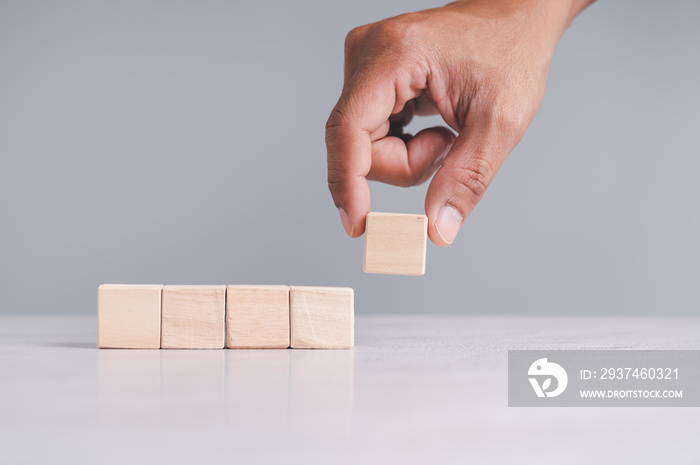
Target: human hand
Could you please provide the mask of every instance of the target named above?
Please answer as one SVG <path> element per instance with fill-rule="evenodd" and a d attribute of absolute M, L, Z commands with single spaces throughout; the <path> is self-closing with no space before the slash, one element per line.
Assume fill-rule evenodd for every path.
<path fill-rule="evenodd" d="M 542 102 L 549 65 L 556 43 L 571 21 L 591 0 L 466 0 L 452 3 L 444 7 L 406 14 L 353 29 L 346 38 L 344 89 L 326 124 L 326 141 L 328 152 L 328 185 L 347 234 L 354 238 L 362 235 L 370 205 L 368 179 L 405 187 L 424 183 L 435 173 L 427 192 L 425 210 L 429 220 L 428 235 L 436 245 L 446 246 L 452 243 L 465 219 L 481 198 L 506 157 L 520 140 Z M 424 129 L 413 136 L 403 135 L 402 129 L 414 115 L 440 114 L 457 136 L 445 127 Z"/>

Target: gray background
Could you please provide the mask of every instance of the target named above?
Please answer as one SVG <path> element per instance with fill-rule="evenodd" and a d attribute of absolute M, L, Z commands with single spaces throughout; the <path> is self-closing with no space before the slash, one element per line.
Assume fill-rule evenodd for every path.
<path fill-rule="evenodd" d="M 187 284 L 270 283 L 353 286 L 357 313 L 699 313 L 700 237 L 697 128 L 700 122 L 699 2 L 600 1 L 582 14 L 561 40 L 551 67 L 547 95 L 535 121 L 452 246 L 444 250 L 431 245 L 424 278 L 362 274 L 363 240 L 346 238 L 326 187 L 323 124 L 341 89 L 344 35 L 352 27 L 403 12 L 439 5 L 428 1 L 321 1 L 285 2 L 0 2 L 0 313 L 95 313 L 96 287 L 103 282 Z M 373 211 L 422 212 L 425 187 L 406 189 L 372 184 Z M 435 124 L 434 119 L 415 123 L 412 129 Z"/>

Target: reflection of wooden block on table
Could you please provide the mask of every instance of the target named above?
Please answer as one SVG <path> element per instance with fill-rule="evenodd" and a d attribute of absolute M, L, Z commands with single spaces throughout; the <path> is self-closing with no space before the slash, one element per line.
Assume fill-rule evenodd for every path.
<path fill-rule="evenodd" d="M 321 425 L 331 431 L 352 434 L 352 422 L 354 382 L 354 350 L 290 350 L 290 356 L 288 393 L 289 393 L 287 421 L 291 430 L 306 431 Z"/>
<path fill-rule="evenodd" d="M 160 345 L 161 313 L 161 297 L 162 285 L 115 285 L 105 284 L 98 287 L 98 319 L 97 344 L 99 348 L 159 349 Z"/>
<path fill-rule="evenodd" d="M 290 342 L 289 319 L 289 286 L 259 285 L 235 285 L 227 287 L 227 301 L 226 305 L 227 317 L 227 347 L 234 349 L 243 349 L 264 348 L 277 349 L 288 348 Z"/>
<path fill-rule="evenodd" d="M 406 275 L 423 275 L 425 271 L 427 236 L 427 219 L 426 215 L 380 213 L 371 212 L 367 215 L 365 237 L 364 262 L 363 270 L 367 273 L 395 274 Z"/>
<path fill-rule="evenodd" d="M 225 358 L 225 404 L 226 424 L 224 428 L 229 431 L 244 431 L 248 434 L 261 435 L 260 437 L 269 437 L 276 430 L 286 435 L 290 430 L 289 404 L 291 393 L 289 378 L 290 350 L 229 350 Z M 283 465 L 287 460 L 281 460 L 279 465 Z"/>
<path fill-rule="evenodd" d="M 161 348 L 214 349 L 220 349 L 224 348 L 225 328 L 225 303 L 226 285 L 218 286 L 165 286 L 163 290 L 162 313 Z"/>
<path fill-rule="evenodd" d="M 351 349 L 354 344 L 354 296 L 352 288 L 314 287 L 291 286 L 290 291 L 290 309 L 291 347 L 299 349 Z"/>

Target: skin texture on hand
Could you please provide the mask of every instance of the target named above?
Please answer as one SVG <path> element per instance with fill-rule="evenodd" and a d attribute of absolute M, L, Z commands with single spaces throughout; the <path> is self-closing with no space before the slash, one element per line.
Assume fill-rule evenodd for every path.
<path fill-rule="evenodd" d="M 538 110 L 543 97 L 549 66 L 555 45 L 572 20 L 591 0 L 464 0 L 440 8 L 405 14 L 353 29 L 346 38 L 344 85 L 343 91 L 326 124 L 326 143 L 328 151 L 328 185 L 346 231 L 353 238 L 364 233 L 366 216 L 370 209 L 369 179 L 405 187 L 421 184 L 433 176 L 426 196 L 425 209 L 429 219 L 428 233 L 434 243 L 441 246 L 451 245 L 464 221 L 481 198 L 506 157 L 520 140 Z M 425 128 L 414 136 L 404 134 L 402 129 L 414 115 L 439 114 L 456 135 L 446 127 Z"/>

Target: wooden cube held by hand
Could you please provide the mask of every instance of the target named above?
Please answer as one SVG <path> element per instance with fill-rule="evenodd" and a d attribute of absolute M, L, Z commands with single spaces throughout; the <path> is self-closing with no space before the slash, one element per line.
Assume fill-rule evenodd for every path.
<path fill-rule="evenodd" d="M 365 273 L 372 273 L 406 275 L 423 275 L 425 271 L 427 240 L 427 219 L 425 215 L 370 212 L 367 216 L 365 234 L 364 264 L 363 269 Z"/>

